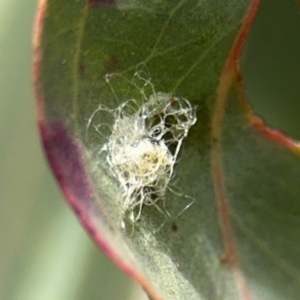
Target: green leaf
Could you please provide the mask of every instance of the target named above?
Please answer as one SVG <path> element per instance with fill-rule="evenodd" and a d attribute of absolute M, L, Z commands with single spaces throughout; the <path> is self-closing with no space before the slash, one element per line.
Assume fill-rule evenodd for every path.
<path fill-rule="evenodd" d="M 299 294 L 299 260 L 297 256 L 300 188 L 295 179 L 299 178 L 300 170 L 297 146 L 278 133 L 270 131 L 256 119 L 242 100 L 243 92 L 237 70 L 237 58 L 259 1 L 220 0 L 200 1 L 185 0 L 175 1 L 124 0 L 120 1 L 65 1 L 49 0 L 40 4 L 36 23 L 34 68 L 40 131 L 49 162 L 68 201 L 85 227 L 99 246 L 126 272 L 140 282 L 152 299 L 296 299 Z M 178 218 L 169 218 L 158 232 L 165 218 L 154 206 L 143 206 L 141 218 L 131 226 L 125 219 L 126 231 L 122 227 L 122 190 L 100 151 L 109 136 L 113 121 L 110 114 L 94 113 L 101 104 L 113 109 L 130 98 L 141 102 L 141 90 L 151 94 L 147 87 L 143 88 L 145 81 L 150 81 L 156 92 L 173 93 L 177 96 L 187 98 L 197 109 L 197 122 L 191 129 L 184 143 L 179 162 L 176 166 L 176 186 L 184 194 L 196 199 L 194 204 L 185 210 L 190 201 L 171 192 L 166 194 L 166 206 L 172 217 L 184 210 Z M 108 74 L 117 74 L 108 84 L 105 79 Z M 137 73 L 144 79 L 137 81 Z M 98 129 L 95 126 L 109 124 Z"/>

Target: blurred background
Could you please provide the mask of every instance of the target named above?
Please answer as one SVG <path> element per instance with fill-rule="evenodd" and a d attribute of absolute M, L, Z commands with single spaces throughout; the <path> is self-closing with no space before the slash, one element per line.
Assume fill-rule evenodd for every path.
<path fill-rule="evenodd" d="M 241 61 L 242 72 L 244 75 L 244 81 L 246 85 L 246 94 L 249 101 L 258 115 L 262 116 L 267 123 L 271 126 L 280 129 L 291 137 L 300 140 L 300 1 L 296 0 L 261 0 L 260 6 L 249 35 L 244 49 Z"/>
<path fill-rule="evenodd" d="M 0 300 L 52 300 L 57 299 L 70 300 L 93 299 L 113 300 L 124 299 L 139 300 L 146 299 L 141 289 L 117 269 L 92 243 L 68 208 L 57 187 L 45 161 L 40 145 L 35 120 L 34 98 L 31 86 L 31 34 L 36 0 L 0 0 L 0 239 Z M 242 69 L 247 87 L 247 95 L 255 110 L 266 119 L 269 124 L 283 130 L 293 137 L 300 139 L 300 20 L 298 7 L 295 0 L 262 0 L 262 4 L 252 29 L 242 56 Z"/>

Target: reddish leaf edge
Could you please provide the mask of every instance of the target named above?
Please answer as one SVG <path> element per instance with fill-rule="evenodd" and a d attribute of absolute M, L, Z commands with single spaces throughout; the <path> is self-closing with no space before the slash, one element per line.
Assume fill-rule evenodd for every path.
<path fill-rule="evenodd" d="M 215 199 L 218 213 L 219 223 L 223 237 L 224 247 L 223 260 L 230 267 L 240 300 L 251 300 L 252 298 L 245 278 L 241 269 L 239 258 L 235 244 L 235 240 L 229 216 L 229 209 L 226 197 L 226 189 L 224 183 L 224 177 L 222 161 L 222 153 L 221 142 L 222 126 L 229 89 L 233 84 L 239 73 L 239 59 L 241 51 L 255 15 L 259 6 L 260 0 L 252 0 L 246 13 L 242 21 L 241 27 L 234 41 L 221 73 L 219 85 L 217 89 L 217 96 L 212 116 L 211 137 L 211 172 L 214 189 Z"/>
<path fill-rule="evenodd" d="M 252 0 L 245 16 L 240 30 L 234 42 L 223 69 L 217 91 L 217 97 L 213 113 L 211 135 L 211 154 L 212 176 L 220 226 L 222 232 L 224 243 L 224 252 L 222 256 L 224 261 L 230 266 L 240 299 L 245 300 L 249 300 L 253 299 L 249 290 L 245 279 L 241 269 L 229 216 L 229 209 L 226 198 L 226 189 L 224 185 L 224 178 L 222 160 L 221 136 L 223 119 L 224 118 L 228 92 L 232 85 L 235 85 L 239 96 L 240 103 L 243 108 L 250 125 L 254 127 L 263 135 L 267 138 L 276 142 L 286 147 L 298 155 L 300 154 L 300 142 L 294 140 L 279 130 L 267 126 L 263 119 L 256 115 L 245 96 L 245 90 L 239 65 L 239 57 L 248 33 L 261 0 Z"/>
<path fill-rule="evenodd" d="M 78 217 L 80 222 L 84 228 L 92 238 L 96 245 L 126 274 L 141 285 L 150 298 L 154 300 L 163 300 L 162 296 L 158 294 L 151 284 L 148 279 L 136 271 L 132 266 L 125 262 L 122 258 L 97 231 L 97 227 L 91 219 L 87 212 L 87 203 L 91 194 L 92 188 L 86 180 L 88 177 L 84 169 L 81 146 L 80 142 L 69 135 L 67 130 L 61 121 L 57 120 L 49 125 L 44 114 L 44 97 L 40 80 L 40 66 L 42 57 L 41 46 L 41 40 L 43 28 L 43 22 L 47 6 L 47 0 L 39 0 L 34 21 L 32 44 L 33 48 L 32 69 L 33 88 L 36 100 L 36 113 L 38 129 L 39 129 L 41 142 L 49 165 L 68 204 L 74 211 Z M 80 174 L 75 176 L 76 183 L 80 182 L 79 178 L 84 181 L 79 188 L 84 190 L 79 193 L 82 198 L 79 198 L 76 192 L 74 192 L 74 181 L 70 180 L 69 176 L 70 172 L 74 171 L 73 166 Z M 65 160 L 68 153 L 62 153 L 67 149 L 71 150 L 71 157 L 67 162 L 68 166 L 66 171 L 60 162 L 60 153 Z M 74 165 L 74 157 L 76 157 L 75 166 Z"/>
<path fill-rule="evenodd" d="M 249 104 L 244 95 L 244 87 L 243 83 L 242 78 L 238 72 L 237 80 L 236 84 L 241 96 L 240 99 L 240 103 L 244 110 L 247 118 L 249 121 L 250 125 L 254 126 L 258 131 L 266 137 L 282 145 L 287 148 L 293 152 L 297 155 L 300 155 L 300 142 L 290 137 L 285 133 L 277 129 L 268 126 L 261 117 L 257 116 Z"/>

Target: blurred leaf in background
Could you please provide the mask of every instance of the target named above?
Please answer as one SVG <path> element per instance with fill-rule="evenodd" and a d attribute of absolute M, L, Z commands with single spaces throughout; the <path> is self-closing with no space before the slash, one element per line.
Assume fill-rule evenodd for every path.
<path fill-rule="evenodd" d="M 48 300 L 61 299 L 66 300 L 87 299 L 91 300 L 96 299 L 114 300 L 121 299 L 146 299 L 141 289 L 133 284 L 130 279 L 120 272 L 93 244 L 81 227 L 65 203 L 51 175 L 42 153 L 36 127 L 35 114 L 35 104 L 31 86 L 31 46 L 32 26 L 36 5 L 36 0 L 21 1 L 13 0 L 0 0 L 0 189 L 0 299 L 7 300 Z"/>
<path fill-rule="evenodd" d="M 263 0 L 261 3 L 250 32 L 247 38 L 241 61 L 241 66 L 245 84 L 247 98 L 256 113 L 265 119 L 268 125 L 279 129 L 296 139 L 300 140 L 300 119 L 299 115 L 300 111 L 300 54 L 300 16 L 299 4 L 293 0 Z"/>

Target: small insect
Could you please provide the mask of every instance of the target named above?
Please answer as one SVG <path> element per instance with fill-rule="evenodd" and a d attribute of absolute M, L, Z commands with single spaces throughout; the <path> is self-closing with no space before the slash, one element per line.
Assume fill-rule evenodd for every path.
<path fill-rule="evenodd" d="M 114 109 L 110 109 L 102 105 L 98 107 L 97 111 L 103 111 L 110 112 L 114 118 L 114 122 L 111 129 L 112 132 L 103 146 L 100 152 L 106 152 L 106 160 L 115 177 L 117 178 L 123 190 L 123 197 L 122 216 L 129 215 L 130 220 L 134 223 L 140 218 L 142 211 L 143 205 L 154 206 L 165 215 L 170 215 L 166 209 L 163 211 L 157 204 L 158 201 L 165 203 L 165 195 L 170 182 L 174 175 L 174 169 L 183 140 L 188 134 L 190 127 L 196 123 L 196 117 L 195 108 L 193 108 L 187 99 L 176 97 L 172 94 L 160 92 L 155 92 L 153 87 L 153 93 L 148 97 L 142 92 L 144 100 L 140 105 L 136 100 L 132 99 L 125 102 Z M 110 79 L 111 75 L 106 77 Z"/>

